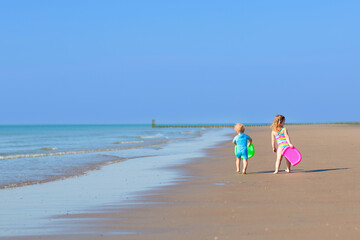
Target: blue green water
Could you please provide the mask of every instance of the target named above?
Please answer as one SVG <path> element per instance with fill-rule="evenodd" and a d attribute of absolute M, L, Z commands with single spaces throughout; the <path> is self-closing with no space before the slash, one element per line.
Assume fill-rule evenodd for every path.
<path fill-rule="evenodd" d="M 98 168 L 102 165 L 137 157 L 144 156 L 153 155 L 152 149 L 158 148 L 170 142 L 184 140 L 194 138 L 201 135 L 205 130 L 203 129 L 163 129 L 151 128 L 151 125 L 1 125 L 0 130 L 0 188 L 16 187 L 26 185 L 36 184 L 44 182 L 52 181 L 66 177 L 84 174 L 86 172 Z"/>
<path fill-rule="evenodd" d="M 67 219 L 68 214 L 86 213 L 100 211 L 107 211 L 114 206 L 122 206 L 126 208 L 152 189 L 177 183 L 186 175 L 170 167 L 182 164 L 187 164 L 191 159 L 204 156 L 204 149 L 213 146 L 221 141 L 228 140 L 229 129 L 154 129 L 147 125 L 95 125 L 75 126 L 64 125 L 54 126 L 2 126 L 0 131 L 2 158 L 0 162 L 2 189 L 0 189 L 0 237 L 27 236 L 38 236 L 65 232 L 72 233 L 88 232 L 90 228 L 85 226 L 81 219 Z"/>

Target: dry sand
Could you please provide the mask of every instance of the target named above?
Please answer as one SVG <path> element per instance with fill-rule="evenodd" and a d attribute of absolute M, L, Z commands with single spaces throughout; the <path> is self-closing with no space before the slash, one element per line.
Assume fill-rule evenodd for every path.
<path fill-rule="evenodd" d="M 231 135 L 229 141 L 207 151 L 207 157 L 196 159 L 189 165 L 179 167 L 179 171 L 184 171 L 184 175 L 189 176 L 177 185 L 150 192 L 139 200 L 142 205 L 126 208 L 115 206 L 105 210 L 101 208 L 98 213 L 71 215 L 70 218 L 79 218 L 82 225 L 76 223 L 73 229 L 89 230 L 89 234 L 70 232 L 56 236 L 26 237 L 17 239 L 128 239 L 155 239 L 159 240 L 180 239 L 298 239 L 360 239 L 360 126 L 342 125 L 313 125 L 309 126 L 288 126 L 289 132 L 292 142 L 301 152 L 303 156 L 302 163 L 292 168 L 293 172 L 289 174 L 285 172 L 285 159 L 281 165 L 281 171 L 277 176 L 273 174 L 276 155 L 272 152 L 269 127 L 249 127 L 247 132 L 253 139 L 257 154 L 249 161 L 247 176 L 235 173 L 235 162 Z"/>

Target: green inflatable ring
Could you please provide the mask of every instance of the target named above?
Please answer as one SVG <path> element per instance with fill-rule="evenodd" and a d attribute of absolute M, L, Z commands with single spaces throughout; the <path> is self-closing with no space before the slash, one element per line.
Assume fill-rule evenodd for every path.
<path fill-rule="evenodd" d="M 249 159 L 254 156 L 255 152 L 255 150 L 253 144 L 251 144 L 247 147 L 248 155 L 248 159 Z M 237 145 L 235 145 L 235 148 L 234 151 L 236 157 L 237 149 Z M 242 156 L 241 159 L 244 159 Z"/>

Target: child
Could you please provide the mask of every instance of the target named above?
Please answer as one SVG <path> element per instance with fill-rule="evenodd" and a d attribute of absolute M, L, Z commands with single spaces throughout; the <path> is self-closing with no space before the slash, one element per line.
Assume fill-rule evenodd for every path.
<path fill-rule="evenodd" d="M 248 142 L 249 140 L 249 146 L 252 142 L 252 140 L 248 135 L 244 134 L 245 128 L 243 124 L 238 123 L 234 126 L 234 130 L 239 134 L 233 139 L 233 143 L 238 146 L 237 147 L 236 158 L 236 172 L 240 172 L 240 158 L 243 157 L 243 167 L 242 174 L 246 174 L 247 164 L 248 154 L 247 150 Z"/>
<path fill-rule="evenodd" d="M 278 173 L 282 158 L 282 154 L 283 150 L 287 147 L 289 147 L 293 148 L 293 145 L 291 144 L 287 129 L 284 127 L 285 121 L 285 117 L 281 115 L 277 115 L 274 119 L 274 121 L 271 127 L 272 127 L 272 133 L 271 135 L 273 152 L 277 152 L 277 156 L 275 164 L 275 169 L 274 174 Z M 289 173 L 290 173 L 290 168 L 291 164 L 287 159 L 286 161 L 287 167 L 285 171 Z M 275 144 L 275 140 L 276 140 L 278 147 L 278 149 L 276 149 Z"/>

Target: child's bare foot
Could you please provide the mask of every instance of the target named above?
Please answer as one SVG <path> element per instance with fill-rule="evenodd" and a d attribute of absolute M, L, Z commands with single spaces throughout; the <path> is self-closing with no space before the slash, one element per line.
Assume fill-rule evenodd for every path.
<path fill-rule="evenodd" d="M 288 169 L 284 170 L 288 173 L 290 173 L 290 169 Z"/>
<path fill-rule="evenodd" d="M 242 175 L 246 175 L 246 172 L 242 172 Z"/>
<path fill-rule="evenodd" d="M 240 170 L 236 170 L 237 173 L 240 173 Z"/>
<path fill-rule="evenodd" d="M 278 171 L 276 171 L 272 174 L 278 174 Z"/>

